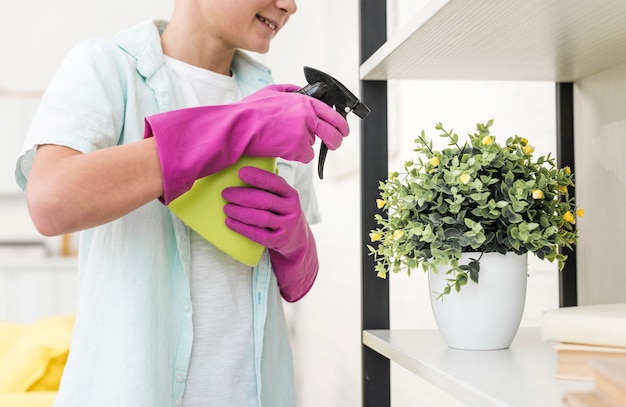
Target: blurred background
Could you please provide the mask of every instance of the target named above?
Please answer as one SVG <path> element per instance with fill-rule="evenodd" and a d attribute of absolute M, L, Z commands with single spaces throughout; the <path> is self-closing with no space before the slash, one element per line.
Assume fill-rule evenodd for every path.
<path fill-rule="evenodd" d="M 168 19 L 174 0 L 97 1 L 59 0 L 54 2 L 23 0 L 19 2 L 1 2 L 0 11 L 5 21 L 0 27 L 3 61 L 0 65 L 0 288 L 0 322 L 28 323 L 47 316 L 73 313 L 77 297 L 76 236 L 44 238 L 37 233 L 30 222 L 22 193 L 15 184 L 13 176 L 15 161 L 40 97 L 61 61 L 73 45 L 87 37 L 109 38 L 117 31 L 147 19 Z M 318 279 L 310 294 L 298 303 L 285 305 L 292 334 L 300 406 L 359 406 L 361 402 L 361 336 L 360 325 L 361 237 L 360 218 L 360 120 L 350 114 L 351 134 L 339 151 L 328 153 L 324 181 L 315 180 L 323 219 L 322 223 L 312 227 L 318 243 L 321 267 Z M 389 81 L 389 133 L 390 169 L 399 169 L 404 161 L 412 157 L 412 141 L 421 130 L 435 137 L 434 124 L 440 122 L 462 135 L 473 131 L 476 123 L 494 119 L 493 133 L 502 141 L 515 134 L 527 137 L 540 156 L 556 150 L 554 83 L 537 82 Z M 358 0 L 300 0 L 298 12 L 275 40 L 269 53 L 255 56 L 273 70 L 275 82 L 305 85 L 302 66 L 309 66 L 330 73 L 359 96 L 359 42 Z M 391 328 L 436 328 L 430 308 L 426 277 L 416 272 L 410 278 L 404 275 L 391 275 Z M 542 310 L 558 307 L 557 266 L 530 258 L 527 304 L 522 325 L 539 325 Z M 394 406 L 413 406 L 417 399 L 427 398 L 432 406 L 457 405 L 453 401 L 426 386 L 399 366 L 392 366 L 392 397 Z M 388 38 L 392 35 L 425 4 L 426 0 L 388 0 Z"/>

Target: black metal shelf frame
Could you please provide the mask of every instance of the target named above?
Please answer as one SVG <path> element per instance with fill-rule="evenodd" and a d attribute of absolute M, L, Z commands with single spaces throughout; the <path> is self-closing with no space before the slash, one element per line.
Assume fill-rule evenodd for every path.
<path fill-rule="evenodd" d="M 388 172 L 387 110 L 387 81 L 361 81 L 361 98 L 371 109 L 370 115 L 361 123 L 361 152 L 360 156 L 361 178 L 361 223 L 362 251 L 362 329 L 389 329 L 389 288 L 387 280 L 375 278 L 373 257 L 368 255 L 366 247 L 369 231 L 376 228 L 374 216 L 377 210 L 375 203 L 378 193 L 379 181 L 386 179 Z M 372 407 L 384 407 L 390 405 L 390 360 L 362 344 L 362 394 L 363 406 Z M 360 64 L 368 58 L 386 41 L 386 0 L 360 0 Z"/>

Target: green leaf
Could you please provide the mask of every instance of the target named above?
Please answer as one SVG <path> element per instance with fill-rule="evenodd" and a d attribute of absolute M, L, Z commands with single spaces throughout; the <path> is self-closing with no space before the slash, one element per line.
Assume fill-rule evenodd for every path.
<path fill-rule="evenodd" d="M 465 218 L 464 221 L 465 225 L 469 228 L 471 229 L 472 228 L 476 225 L 476 222 L 469 218 Z"/>
<path fill-rule="evenodd" d="M 573 214 L 578 208 L 573 196 L 561 189 L 575 185 L 570 171 L 557 168 L 555 161 L 550 155 L 536 159 L 523 151 L 526 144 L 520 136 L 509 137 L 504 145 L 500 145 L 490 133 L 491 120 L 484 124 L 477 123 L 475 132 L 468 135 L 467 141 L 461 143 L 457 134 L 438 123 L 436 129 L 449 145 L 442 150 L 435 150 L 431 139 L 422 131 L 415 141 L 416 156 L 405 160 L 404 172 L 393 171 L 388 180 L 379 182 L 380 197 L 386 202 L 384 209 L 374 215 L 381 241 L 365 246 L 376 262 L 376 270 L 381 273 L 406 271 L 409 275 L 413 269 L 420 268 L 425 271 L 437 270 L 438 266 L 445 267 L 451 277 L 440 296 L 454 288 L 457 292 L 469 280 L 478 281 L 479 260 L 464 266 L 459 266 L 458 260 L 462 250 L 503 253 L 512 252 L 518 253 L 533 252 L 539 258 L 557 262 L 560 269 L 566 260 L 558 251 L 558 247 L 571 247 L 577 243 L 578 235 L 575 226 L 563 220 L 563 214 L 569 211 Z M 541 189 L 544 193 L 543 199 L 537 200 L 531 197 L 533 189 Z M 467 184 L 462 184 L 458 178 L 465 173 L 472 176 Z M 428 161 L 433 157 L 440 159 L 436 168 Z M 490 144 L 482 144 L 483 137 L 490 135 Z M 403 236 L 392 235 L 397 230 L 405 231 Z"/>
<path fill-rule="evenodd" d="M 478 261 L 473 261 L 469 263 L 469 274 L 470 278 L 473 282 L 478 283 L 479 277 L 479 275 L 480 265 Z"/>

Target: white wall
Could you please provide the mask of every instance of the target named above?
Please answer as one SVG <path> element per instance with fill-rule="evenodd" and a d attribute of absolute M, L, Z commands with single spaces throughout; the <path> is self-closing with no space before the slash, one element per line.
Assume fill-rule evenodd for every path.
<path fill-rule="evenodd" d="M 574 86 L 575 107 L 575 155 L 577 179 L 576 195 L 578 200 L 585 209 L 585 217 L 578 222 L 581 236 L 579 243 L 577 261 L 578 289 L 578 300 L 581 305 L 605 303 L 609 302 L 622 303 L 626 302 L 626 275 L 620 254 L 626 250 L 626 217 L 623 208 L 626 197 L 626 168 L 624 164 L 624 153 L 626 146 L 626 64 L 621 64 L 583 79 Z"/>
<path fill-rule="evenodd" d="M 94 1 L 64 0 L 51 2 L 39 0 L 0 1 L 0 13 L 4 22 L 0 26 L 0 48 L 2 52 L 2 62 L 0 66 L 0 141 L 2 145 L 0 152 L 0 230 L 0 242 L 12 240 L 40 240 L 53 249 L 59 246 L 58 239 L 42 239 L 30 223 L 21 191 L 15 184 L 13 175 L 15 160 L 22 147 L 23 137 L 37 105 L 39 95 L 45 88 L 64 57 L 73 45 L 86 37 L 97 36 L 107 38 L 122 28 L 150 18 L 167 18 L 172 7 L 173 0 Z"/>
<path fill-rule="evenodd" d="M 39 0 L 22 0 L 18 1 L 3 1 L 0 5 L 0 14 L 5 22 L 0 27 L 0 38 L 2 42 L 3 62 L 0 66 L 0 88 L 21 89 L 41 89 L 46 85 L 67 52 L 76 42 L 87 37 L 98 36 L 107 38 L 119 30 L 143 20 L 151 18 L 163 18 L 169 15 L 174 0 L 93 1 L 89 2 L 77 0 L 61 0 L 52 2 Z"/>
<path fill-rule="evenodd" d="M 292 332 L 301 406 L 359 406 L 361 397 L 360 286 L 361 270 L 359 152 L 359 120 L 350 114 L 351 135 L 339 151 L 328 153 L 325 179 L 316 183 L 324 223 L 312 227 L 318 242 L 321 267 L 317 283 L 308 296 L 298 303 L 286 305 Z M 539 83 L 391 82 L 390 87 L 390 143 L 394 153 L 390 165 L 396 169 L 411 151 L 411 139 L 423 129 L 429 132 L 437 120 L 453 127 L 461 134 L 471 131 L 476 122 L 495 118 L 494 132 L 502 137 L 517 133 L 531 140 L 539 152 L 554 151 L 554 100 L 552 84 Z M 169 13 L 171 0 L 88 2 L 65 0 L 51 3 L 30 0 L 0 4 L 0 13 L 8 23 L 0 27 L 0 38 L 12 64 L 0 66 L 0 88 L 39 89 L 45 86 L 62 57 L 73 43 L 86 36 L 97 35 L 107 37 L 118 29 L 152 16 L 163 17 Z M 358 0 L 299 1 L 299 11 L 275 41 L 269 54 L 259 58 L 273 69 L 275 81 L 305 85 L 301 66 L 306 65 L 328 72 L 359 95 L 358 57 Z M 391 319 L 393 328 L 431 328 L 435 326 L 430 310 L 424 276 L 415 272 L 411 279 L 400 274 L 389 278 L 392 292 Z M 529 298 L 524 324 L 537 324 L 540 310 L 557 304 L 556 272 L 551 265 L 534 264 L 529 283 Z M 400 368 L 394 367 L 393 406 L 413 406 L 418 398 L 429 395 L 431 405 L 444 405 L 447 401 Z M 391 33 L 426 1 L 393 1 L 389 14 Z M 0 138 L 17 137 L 0 129 Z M 20 37 L 20 41 L 12 42 L 7 39 Z"/>

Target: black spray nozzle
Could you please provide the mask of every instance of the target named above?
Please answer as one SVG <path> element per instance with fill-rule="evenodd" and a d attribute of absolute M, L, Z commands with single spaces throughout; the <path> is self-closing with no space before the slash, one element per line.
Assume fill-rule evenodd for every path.
<path fill-rule="evenodd" d="M 305 66 L 304 69 L 305 78 L 307 79 L 308 85 L 298 91 L 299 92 L 317 98 L 333 108 L 345 118 L 348 113 L 352 112 L 362 119 L 369 115 L 370 109 L 363 103 L 341 83 L 331 76 L 321 71 Z M 320 150 L 318 165 L 318 174 L 320 179 L 323 179 L 323 169 L 328 149 L 326 145 L 322 143 Z"/>

